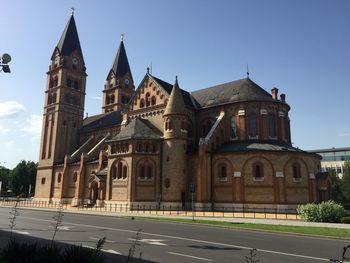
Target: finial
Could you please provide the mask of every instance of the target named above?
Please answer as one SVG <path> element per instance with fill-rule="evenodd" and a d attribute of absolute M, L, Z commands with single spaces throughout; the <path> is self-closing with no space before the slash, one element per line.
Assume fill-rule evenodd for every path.
<path fill-rule="evenodd" d="M 176 74 L 175 81 L 176 85 L 178 82 L 178 76 Z"/>
<path fill-rule="evenodd" d="M 75 8 L 73 7 L 71 7 L 71 14 L 73 17 L 75 10 Z"/>
<path fill-rule="evenodd" d="M 121 34 L 121 42 L 123 42 L 124 36 L 124 34 Z"/>
<path fill-rule="evenodd" d="M 249 73 L 250 75 L 249 70 L 249 65 L 247 63 L 247 79 L 249 79 Z"/>
<path fill-rule="evenodd" d="M 147 74 L 149 74 L 150 69 L 151 68 L 147 67 Z"/>

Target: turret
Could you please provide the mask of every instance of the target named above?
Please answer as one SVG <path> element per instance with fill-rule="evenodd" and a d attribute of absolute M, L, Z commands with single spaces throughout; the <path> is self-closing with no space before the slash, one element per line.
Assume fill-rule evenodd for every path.
<path fill-rule="evenodd" d="M 186 156 L 187 148 L 187 127 L 188 119 L 185 105 L 182 93 L 179 87 L 177 78 L 174 84 L 163 116 L 164 122 L 163 165 L 163 186 L 162 202 L 178 202 L 183 205 L 186 201 L 187 177 L 187 160 Z"/>

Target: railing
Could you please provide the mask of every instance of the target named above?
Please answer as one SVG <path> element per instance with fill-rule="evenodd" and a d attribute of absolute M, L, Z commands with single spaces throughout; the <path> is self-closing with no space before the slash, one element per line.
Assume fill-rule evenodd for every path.
<path fill-rule="evenodd" d="M 17 203 L 17 207 L 30 207 L 39 208 L 58 209 L 59 207 L 63 207 L 63 209 L 83 211 L 95 211 L 100 212 L 121 213 L 138 214 L 151 215 L 191 216 L 200 217 L 214 217 L 237 218 L 249 218 L 272 219 L 282 219 L 293 220 L 300 219 L 296 209 L 287 208 L 283 209 L 279 208 L 262 208 L 240 207 L 224 207 L 200 206 L 195 206 L 193 211 L 187 207 L 176 206 L 168 205 L 169 206 L 161 205 L 151 205 L 129 204 L 106 204 L 99 206 L 85 203 L 74 206 L 63 202 L 35 201 L 30 199 L 12 200 L 0 200 L 0 206 L 13 206 Z"/>

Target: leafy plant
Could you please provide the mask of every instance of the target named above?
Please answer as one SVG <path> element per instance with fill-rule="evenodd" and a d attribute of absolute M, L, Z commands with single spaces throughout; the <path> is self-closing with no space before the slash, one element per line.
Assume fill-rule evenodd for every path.
<path fill-rule="evenodd" d="M 346 212 L 342 205 L 336 203 L 332 200 L 324 202 L 323 202 L 319 204 L 313 204 L 299 205 L 297 210 L 302 219 L 307 221 L 314 222 L 340 222 L 340 218 L 344 216 Z"/>
<path fill-rule="evenodd" d="M 249 252 L 249 256 L 245 256 L 246 262 L 247 263 L 257 263 L 261 260 L 259 259 L 257 259 L 257 249 L 253 248 L 255 249 L 251 249 Z"/>
<path fill-rule="evenodd" d="M 349 249 L 350 251 L 350 245 L 343 247 L 343 251 L 341 259 L 330 259 L 331 262 L 335 262 L 340 263 L 350 262 L 350 255 L 348 255 L 349 253 L 347 255 L 347 250 Z"/>
<path fill-rule="evenodd" d="M 13 234 L 13 230 L 16 225 L 16 220 L 18 215 L 19 216 L 18 206 L 19 200 L 17 199 L 14 205 L 11 209 L 9 213 L 12 216 L 9 218 L 10 222 L 9 224 L 10 230 L 10 236 L 12 240 Z"/>
<path fill-rule="evenodd" d="M 140 229 L 136 232 L 136 236 L 133 239 L 133 241 L 129 250 L 129 252 L 128 257 L 126 262 L 128 263 L 132 262 L 132 258 L 134 257 L 134 254 L 136 250 L 137 245 L 138 246 L 140 246 L 141 234 L 142 229 Z M 139 259 L 138 261 L 140 261 L 142 256 L 142 252 L 140 252 Z"/>
<path fill-rule="evenodd" d="M 56 235 L 59 230 L 59 229 L 62 225 L 64 213 L 63 215 L 63 207 L 61 203 L 60 202 L 57 213 L 53 218 L 56 221 L 53 224 L 53 236 L 51 242 L 51 246 L 53 245 L 54 241 Z"/>
<path fill-rule="evenodd" d="M 343 223 L 350 224 L 350 216 L 347 216 L 340 218 L 341 223 Z"/>

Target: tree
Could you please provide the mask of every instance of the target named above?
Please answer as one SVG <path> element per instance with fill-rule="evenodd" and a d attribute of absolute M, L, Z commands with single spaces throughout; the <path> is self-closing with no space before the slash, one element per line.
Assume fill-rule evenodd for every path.
<path fill-rule="evenodd" d="M 25 161 L 23 160 L 12 170 L 11 175 L 11 180 L 12 190 L 14 194 L 19 195 L 28 195 L 30 184 L 32 188 L 31 192 L 35 191 L 34 190 L 35 181 L 37 165 L 32 161 Z"/>
<path fill-rule="evenodd" d="M 348 160 L 349 161 L 345 161 L 344 165 L 342 181 L 341 188 L 340 187 L 343 197 L 343 203 L 348 209 L 350 206 L 350 161 Z"/>
<path fill-rule="evenodd" d="M 1 196 L 5 194 L 9 186 L 10 174 L 10 172 L 11 170 L 5 167 L 1 166 L 0 167 L 0 180 L 2 183 L 2 185 L 0 195 Z"/>

